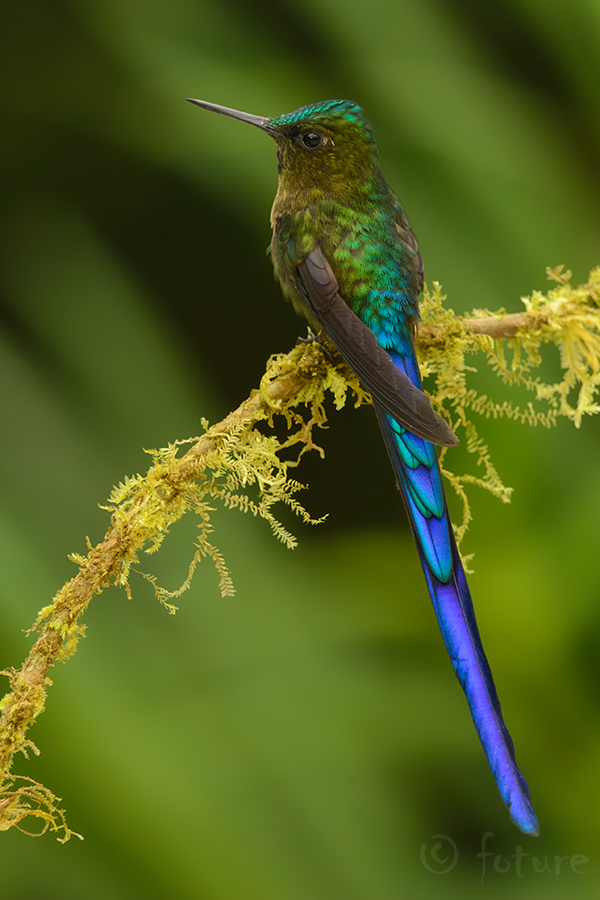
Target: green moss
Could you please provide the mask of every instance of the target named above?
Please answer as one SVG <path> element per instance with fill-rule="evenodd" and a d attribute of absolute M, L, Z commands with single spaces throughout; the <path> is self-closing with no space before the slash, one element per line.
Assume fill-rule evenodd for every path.
<path fill-rule="evenodd" d="M 504 485 L 475 424 L 475 416 L 513 419 L 532 426 L 552 427 L 560 416 L 570 419 L 579 428 L 583 416 L 597 413 L 600 409 L 596 399 L 600 378 L 600 268 L 593 269 L 586 284 L 576 287 L 570 285 L 571 272 L 547 268 L 547 276 L 559 285 L 545 294 L 537 291 L 522 299 L 525 309 L 523 313 L 507 315 L 504 310 L 493 312 L 478 309 L 463 319 L 444 305 L 445 297 L 438 282 L 430 289 L 426 286 L 421 306 L 422 324 L 418 346 L 419 363 L 424 377 L 433 376 L 432 402 L 450 422 L 454 431 L 465 440 L 468 452 L 474 454 L 484 473 L 480 476 L 454 473 L 448 468 L 452 457 L 443 449 L 439 455 L 443 473 L 461 500 L 463 511 L 461 525 L 455 529 L 458 541 L 462 539 L 471 519 L 465 485 L 476 485 L 487 490 L 503 502 L 510 502 L 512 489 Z M 534 398 L 523 407 L 515 404 L 509 398 L 496 402 L 469 385 L 469 379 L 476 370 L 466 362 L 474 353 L 483 353 L 492 369 L 508 388 L 523 386 Z M 545 383 L 535 373 L 542 361 L 542 344 L 556 344 L 564 376 L 558 383 Z"/>
<path fill-rule="evenodd" d="M 186 576 L 178 591 L 168 591 L 157 584 L 153 574 L 143 573 L 170 614 L 177 610 L 170 601 L 188 588 L 198 563 L 205 557 L 211 559 L 219 574 L 221 595 L 231 595 L 234 589 L 227 566 L 212 537 L 211 515 L 217 504 L 264 518 L 277 538 L 292 549 L 297 542 L 272 513 L 275 505 L 282 502 L 309 524 L 317 524 L 296 497 L 303 486 L 289 475 L 308 449 L 323 453 L 315 441 L 315 429 L 326 426 L 325 400 L 329 394 L 338 410 L 351 398 L 357 406 L 369 399 L 345 364 L 314 341 L 270 358 L 259 388 L 234 412 L 193 440 L 177 441 L 163 449 L 148 451 L 153 460 L 147 474 L 125 478 L 113 491 L 105 508 L 111 513 L 111 526 L 103 541 L 85 555 L 71 555 L 80 570 L 40 613 L 33 628 L 39 635 L 20 670 L 3 672 L 11 679 L 11 690 L 0 702 L 0 830 L 16 826 L 27 816 L 40 817 L 47 828 L 63 834 L 63 841 L 71 835 L 56 797 L 41 785 L 10 773 L 14 754 L 35 748 L 25 735 L 44 707 L 50 666 L 71 656 L 85 630 L 78 620 L 92 597 L 112 582 L 130 591 L 129 574 L 141 555 L 157 552 L 173 524 L 188 511 L 198 515 L 198 539 Z M 460 540 L 472 519 L 465 487 L 476 484 L 508 503 L 512 490 L 504 485 L 474 422 L 476 416 L 508 417 L 532 425 L 552 426 L 561 415 L 579 427 L 583 416 L 600 411 L 596 396 L 600 380 L 600 268 L 593 271 L 587 284 L 574 288 L 562 267 L 547 273 L 559 285 L 545 295 L 537 291 L 523 300 L 525 311 L 517 314 L 479 310 L 462 320 L 446 307 L 439 284 L 425 290 L 417 347 L 423 375 L 432 379 L 432 401 L 451 424 L 481 468 L 481 476 L 450 471 L 451 453 L 440 451 L 441 470 L 462 501 L 462 521 L 456 532 Z M 507 389 L 523 385 L 534 397 L 523 409 L 508 398 L 496 403 L 468 384 L 475 370 L 466 363 L 473 353 L 482 353 Z M 548 384 L 535 375 L 544 343 L 556 344 L 564 374 L 560 382 Z M 278 416 L 285 421 L 287 435 L 280 439 L 273 430 Z"/>

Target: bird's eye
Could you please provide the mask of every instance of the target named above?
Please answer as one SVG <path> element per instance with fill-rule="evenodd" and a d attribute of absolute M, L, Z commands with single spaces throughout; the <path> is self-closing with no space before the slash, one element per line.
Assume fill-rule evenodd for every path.
<path fill-rule="evenodd" d="M 313 150 L 318 148 L 322 145 L 323 141 L 323 135 L 317 132 L 309 131 L 302 134 L 301 141 L 304 147 L 308 149 Z"/>

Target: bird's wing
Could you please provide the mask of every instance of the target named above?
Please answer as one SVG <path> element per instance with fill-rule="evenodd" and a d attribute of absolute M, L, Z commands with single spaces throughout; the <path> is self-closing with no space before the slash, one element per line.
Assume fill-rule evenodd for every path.
<path fill-rule="evenodd" d="M 407 376 L 392 361 L 387 351 L 380 347 L 374 334 L 347 305 L 340 295 L 337 279 L 318 245 L 297 266 L 297 285 L 310 310 L 336 348 L 376 402 L 401 425 L 414 434 L 441 446 L 454 446 L 459 442 L 447 423 L 433 408 L 427 395 L 413 384 Z"/>

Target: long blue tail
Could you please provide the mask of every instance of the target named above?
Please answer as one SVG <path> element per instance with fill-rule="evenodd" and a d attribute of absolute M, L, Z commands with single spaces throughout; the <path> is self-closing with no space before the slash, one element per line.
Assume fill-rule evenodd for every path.
<path fill-rule="evenodd" d="M 439 465 L 433 445 L 407 431 L 375 404 L 375 408 L 399 487 L 405 504 L 439 626 L 455 672 L 467 697 L 474 723 L 502 798 L 508 808 L 513 821 L 524 833 L 539 835 L 539 825 L 531 803 L 528 786 L 516 764 L 513 742 L 503 720 L 500 704 L 489 665 L 480 639 L 472 601 L 447 510 Z M 421 388 L 421 381 L 415 357 L 391 353 L 393 361 Z"/>

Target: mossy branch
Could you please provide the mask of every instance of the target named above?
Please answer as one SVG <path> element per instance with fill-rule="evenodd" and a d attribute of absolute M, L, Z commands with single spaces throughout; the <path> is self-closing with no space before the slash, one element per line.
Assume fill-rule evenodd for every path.
<path fill-rule="evenodd" d="M 108 505 L 112 523 L 103 540 L 84 555 L 72 555 L 80 570 L 41 612 L 31 630 L 39 634 L 20 670 L 5 671 L 12 685 L 0 704 L 0 831 L 18 826 L 28 816 L 40 817 L 44 831 L 51 829 L 67 840 L 72 834 L 52 792 L 27 778 L 10 774 L 15 753 L 39 752 L 27 736 L 29 728 L 44 708 L 50 666 L 71 656 L 84 629 L 79 620 L 93 596 L 112 583 L 129 590 L 129 574 L 140 552 L 156 552 L 174 522 L 190 509 L 199 515 L 199 540 L 185 580 L 179 590 L 171 593 L 156 585 L 153 576 L 146 574 L 169 613 L 176 610 L 170 601 L 188 587 L 196 565 L 203 556 L 211 557 L 219 573 L 221 594 L 232 594 L 234 585 L 219 550 L 209 539 L 214 501 L 264 517 L 278 538 L 292 548 L 296 542 L 271 513 L 274 502 L 286 503 L 307 522 L 314 522 L 295 496 L 302 486 L 287 474 L 307 449 L 321 450 L 313 440 L 314 428 L 326 425 L 325 399 L 331 393 L 336 408 L 341 408 L 352 393 L 356 406 L 368 399 L 353 375 L 339 359 L 332 362 L 317 343 L 299 345 L 289 353 L 271 357 L 260 385 L 235 411 L 194 440 L 178 441 L 163 450 L 149 451 L 154 460 L 146 476 L 129 477 L 113 491 Z M 446 469 L 446 450 L 440 453 L 441 468 L 463 502 L 463 518 L 456 535 L 460 540 L 471 518 L 464 485 L 478 484 L 508 503 L 511 490 L 503 484 L 469 414 L 507 416 L 532 424 L 552 425 L 558 416 L 567 416 L 578 426 L 583 415 L 599 412 L 596 396 L 600 379 L 600 268 L 593 271 L 587 284 L 574 289 L 560 267 L 547 273 L 560 285 L 546 295 L 536 292 L 524 300 L 525 312 L 510 315 L 478 311 L 462 319 L 445 307 L 439 284 L 424 295 L 417 347 L 423 375 L 435 378 L 431 394 L 435 406 L 451 420 L 454 431 L 463 429 L 467 449 L 482 467 L 484 475 L 455 474 Z M 531 403 L 523 410 L 507 401 L 497 404 L 467 386 L 467 355 L 480 350 L 507 385 L 522 385 L 532 391 L 541 410 Z M 529 374 L 539 365 L 541 344 L 551 341 L 559 347 L 564 378 L 556 384 L 545 384 Z M 276 416 L 284 416 L 289 436 L 283 441 L 268 431 Z M 245 492 L 254 485 L 259 493 L 255 501 Z M 513 352 L 507 362 L 505 341 Z M 180 456 L 182 446 L 192 445 Z"/>

